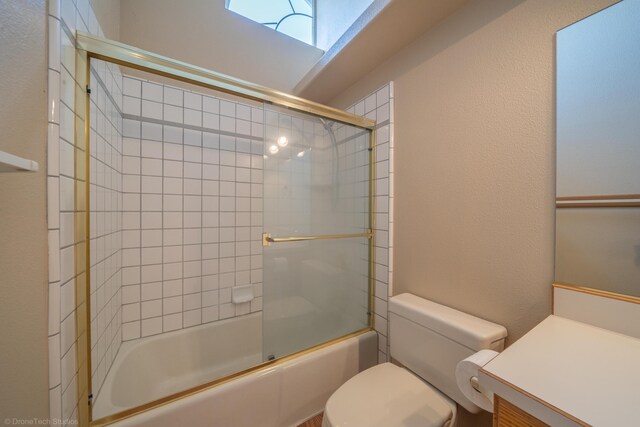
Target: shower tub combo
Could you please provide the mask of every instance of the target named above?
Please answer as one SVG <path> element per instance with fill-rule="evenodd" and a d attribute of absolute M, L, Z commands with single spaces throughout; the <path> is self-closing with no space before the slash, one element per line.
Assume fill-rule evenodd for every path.
<path fill-rule="evenodd" d="M 183 394 L 155 409 L 138 414 L 118 422 L 118 426 L 173 427 L 177 425 L 202 426 L 296 426 L 323 410 L 325 402 L 336 389 L 355 374 L 377 363 L 377 338 L 375 332 L 370 331 L 279 362 L 205 389 Z M 112 367 L 93 412 L 99 418 L 106 414 L 119 413 L 157 400 L 178 390 L 187 390 L 215 379 L 246 370 L 262 362 L 259 332 L 259 316 L 250 315 L 243 319 L 218 322 L 144 339 L 139 342 L 124 343 Z M 227 334 L 234 344 L 225 355 L 201 344 Z M 246 332 L 250 333 L 239 341 L 235 337 Z M 201 354 L 194 354 L 193 348 L 200 348 Z"/>
<path fill-rule="evenodd" d="M 321 412 L 328 397 L 347 379 L 377 362 L 377 336 L 373 329 L 373 299 L 375 121 L 304 100 L 105 39 L 77 33 L 78 56 L 85 61 L 90 91 L 75 87 L 86 100 L 86 150 L 76 150 L 77 164 L 86 164 L 86 220 L 82 228 L 88 241 L 86 283 L 77 279 L 78 295 L 87 294 L 86 311 L 77 309 L 78 337 L 87 332 L 85 354 L 79 356 L 78 395 L 89 399 L 88 419 L 79 418 L 80 424 L 134 426 L 293 426 Z"/>

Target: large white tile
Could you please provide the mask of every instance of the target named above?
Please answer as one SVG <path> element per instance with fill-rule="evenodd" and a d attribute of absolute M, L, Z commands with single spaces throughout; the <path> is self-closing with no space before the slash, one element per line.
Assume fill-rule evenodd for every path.
<path fill-rule="evenodd" d="M 60 71 L 60 64 L 61 60 L 60 51 L 60 33 L 61 29 L 59 20 L 54 18 L 50 16 L 48 19 L 49 32 L 48 47 L 48 67 L 54 70 Z"/>
<path fill-rule="evenodd" d="M 76 320 L 74 314 L 72 313 L 62 320 L 60 330 L 60 350 L 63 355 L 70 350 L 76 339 Z"/>
<path fill-rule="evenodd" d="M 156 318 L 143 319 L 141 325 L 141 336 L 143 337 L 157 334 L 162 333 L 162 317 L 154 317 Z"/>
<path fill-rule="evenodd" d="M 76 354 L 75 347 L 73 344 L 72 347 L 63 355 L 61 363 L 61 384 L 63 389 L 67 388 L 70 384 L 75 374 L 75 370 Z"/>
<path fill-rule="evenodd" d="M 183 312 L 183 325 L 185 328 L 198 325 L 202 323 L 202 313 L 201 309 L 196 309 L 192 310 Z"/>
<path fill-rule="evenodd" d="M 164 86 L 148 82 L 142 82 L 142 98 L 146 100 L 154 101 L 160 103 L 163 101 L 163 87 Z"/>
<path fill-rule="evenodd" d="M 184 107 L 190 109 L 202 111 L 202 101 L 203 97 L 202 95 L 190 92 L 184 92 Z"/>
<path fill-rule="evenodd" d="M 164 120 L 168 122 L 179 123 L 183 123 L 183 108 L 171 105 L 164 104 L 163 111 L 164 109 Z"/>
<path fill-rule="evenodd" d="M 167 332 L 175 330 L 182 328 L 182 311 L 177 313 L 163 316 L 163 332 Z"/>
<path fill-rule="evenodd" d="M 59 174 L 59 125 L 54 123 L 48 123 L 47 148 L 47 174 L 50 176 L 55 176 Z"/>
<path fill-rule="evenodd" d="M 60 113 L 59 109 L 60 95 L 60 75 L 58 71 L 49 70 L 48 75 L 48 86 L 47 90 L 48 96 L 48 121 L 55 123 L 60 123 Z"/>
<path fill-rule="evenodd" d="M 75 34 L 76 28 L 76 13 L 75 2 L 70 0 L 60 0 L 60 18 L 68 28 L 72 34 Z"/>
<path fill-rule="evenodd" d="M 60 249 L 60 282 L 65 283 L 71 279 L 75 274 L 75 246 L 67 246 L 66 248 Z"/>
<path fill-rule="evenodd" d="M 208 113 L 215 114 L 219 114 L 220 112 L 220 101 L 216 98 L 208 96 L 203 96 L 202 103 L 202 105 L 203 111 Z"/>
<path fill-rule="evenodd" d="M 133 97 L 124 95 L 123 100 L 123 114 L 129 114 L 137 116 L 141 116 L 141 102 L 140 98 Z"/>
<path fill-rule="evenodd" d="M 47 180 L 47 213 L 48 229 L 54 229 L 59 227 L 60 196 L 59 178 L 55 177 L 49 177 Z"/>
<path fill-rule="evenodd" d="M 50 336 L 48 340 L 49 362 L 49 386 L 52 387 L 60 384 L 61 379 L 60 374 L 60 361 L 61 357 L 60 350 L 60 337 L 57 333 L 56 335 Z"/>
<path fill-rule="evenodd" d="M 141 310 L 142 310 L 141 314 L 143 319 L 149 319 L 163 315 L 162 314 L 162 299 L 155 299 L 153 300 L 143 301 L 141 305 Z M 159 292 L 162 293 L 161 283 L 153 284 L 154 285 L 159 285 Z"/>
<path fill-rule="evenodd" d="M 140 338 L 141 329 L 139 320 L 134 322 L 126 323 L 122 323 L 122 341 L 126 341 L 135 339 Z"/>
<path fill-rule="evenodd" d="M 49 416 L 51 420 L 62 420 L 61 407 L 62 403 L 61 400 L 61 386 L 57 384 L 57 386 L 49 390 Z M 58 0 L 51 0 L 50 3 L 56 1 L 60 1 Z"/>
<path fill-rule="evenodd" d="M 161 120 L 163 119 L 163 110 L 162 103 L 158 102 L 154 102 L 149 100 L 143 99 L 141 106 L 141 115 L 146 118 Z"/>
<path fill-rule="evenodd" d="M 142 86 L 142 82 L 137 79 L 125 76 L 123 78 L 123 94 L 129 96 L 134 97 L 141 98 L 142 94 L 141 90 Z"/>
<path fill-rule="evenodd" d="M 48 334 L 51 335 L 59 333 L 60 327 L 60 282 L 53 282 L 48 285 Z"/>
<path fill-rule="evenodd" d="M 179 89 L 166 86 L 164 88 L 164 98 L 163 103 L 183 107 L 183 91 Z"/>

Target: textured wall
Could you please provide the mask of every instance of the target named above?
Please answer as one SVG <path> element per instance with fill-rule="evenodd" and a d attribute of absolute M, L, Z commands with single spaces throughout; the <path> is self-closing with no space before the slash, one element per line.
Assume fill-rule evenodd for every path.
<path fill-rule="evenodd" d="M 332 104 L 345 106 L 390 78 L 395 79 L 396 197 L 395 293 L 410 291 L 505 325 L 509 330 L 511 343 L 550 312 L 550 285 L 553 279 L 555 139 L 554 74 L 555 50 L 554 34 L 557 30 L 611 4 L 611 0 L 597 1 L 497 1 L 471 2 L 431 32 L 425 34 L 352 87 Z"/>
<path fill-rule="evenodd" d="M 120 37 L 122 42 L 194 64 L 219 72 L 277 89 L 290 92 L 295 85 L 322 55 L 322 51 L 285 35 L 274 31 L 225 9 L 225 0 L 128 0 L 121 3 Z"/>
<path fill-rule="evenodd" d="M 612 0 L 592 1 L 574 1 L 531 0 L 527 1 L 471 1 L 435 29 L 421 36 L 335 100 L 333 104 L 344 107 L 390 79 L 395 81 L 395 117 L 394 294 L 410 292 L 507 326 L 512 343 L 550 313 L 554 258 L 555 136 L 555 32 L 564 27 L 610 4 Z M 490 419 L 471 420 L 464 413 L 462 425 L 490 425 Z"/>
<path fill-rule="evenodd" d="M 90 4 L 103 31 L 106 37 L 116 40 L 120 40 L 120 18 L 121 0 L 90 0 Z"/>
<path fill-rule="evenodd" d="M 45 152 L 47 117 L 46 112 L 46 0 L 19 1 L 0 0 L 0 48 L 2 52 L 0 59 L 0 95 L 4 101 L 0 103 L 0 150 L 38 161 L 41 169 L 36 173 L 0 173 L 0 321 L 0 340 L 2 347 L 0 354 L 0 417 L 33 418 L 46 418 L 48 413 L 47 372 L 47 241 L 46 218 L 46 163 Z"/>
<path fill-rule="evenodd" d="M 350 0 L 348 9 L 344 7 L 344 2 L 340 0 L 320 0 L 316 2 L 317 41 L 316 44 L 320 49 L 327 50 L 331 47 L 371 4 L 374 0 Z"/>

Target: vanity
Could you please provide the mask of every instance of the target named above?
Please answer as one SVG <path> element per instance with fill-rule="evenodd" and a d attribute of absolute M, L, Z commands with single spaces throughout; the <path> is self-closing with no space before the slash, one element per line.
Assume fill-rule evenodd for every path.
<path fill-rule="evenodd" d="M 552 314 L 480 369 L 478 376 L 480 386 L 494 394 L 494 427 L 570 427 L 583 426 L 606 427 L 640 427 L 640 33 L 637 29 L 640 21 L 640 1 L 624 0 L 559 31 L 556 38 L 557 122 L 556 252 Z"/>
<path fill-rule="evenodd" d="M 497 357 L 483 367 L 479 374 L 479 381 L 486 388 L 494 391 L 494 426 L 551 426 L 566 427 L 589 426 L 632 426 L 640 424 L 640 370 L 636 367 L 640 356 L 640 339 L 557 315 L 551 315 Z M 640 315 L 640 305 L 636 304 L 636 310 Z"/>

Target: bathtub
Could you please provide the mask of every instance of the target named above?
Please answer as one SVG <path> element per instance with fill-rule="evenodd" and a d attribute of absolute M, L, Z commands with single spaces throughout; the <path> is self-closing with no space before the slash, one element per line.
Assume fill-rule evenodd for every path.
<path fill-rule="evenodd" d="M 357 373 L 375 364 L 377 357 L 377 335 L 370 331 L 296 357 L 291 357 L 222 384 L 191 393 L 183 397 L 121 420 L 113 424 L 121 427 L 146 426 L 172 427 L 178 425 L 218 427 L 269 426 L 277 427 L 294 426 L 322 411 L 329 396 L 343 383 Z M 249 315 L 123 343 L 93 405 L 93 420 L 126 410 L 252 367 L 262 362 L 262 337 L 261 312 Z"/>

